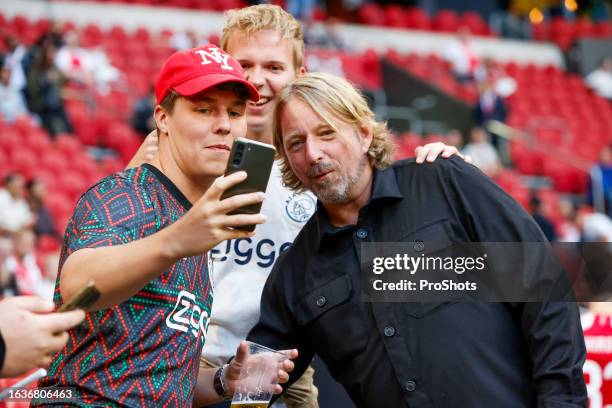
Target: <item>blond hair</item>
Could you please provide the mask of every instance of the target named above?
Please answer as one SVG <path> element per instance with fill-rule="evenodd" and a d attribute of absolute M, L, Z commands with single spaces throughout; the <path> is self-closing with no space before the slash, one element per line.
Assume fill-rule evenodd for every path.
<path fill-rule="evenodd" d="M 289 165 L 283 144 L 281 124 L 281 115 L 284 108 L 292 98 L 297 98 L 307 104 L 312 109 L 330 126 L 335 130 L 339 129 L 333 124 L 339 119 L 358 128 L 368 129 L 373 135 L 372 141 L 367 154 L 370 164 L 377 169 L 384 169 L 390 166 L 393 161 L 395 146 L 391 140 L 390 133 L 385 122 L 377 121 L 363 94 L 345 79 L 325 73 L 306 73 L 289 83 L 280 93 L 274 116 L 274 143 L 281 161 L 281 170 L 284 184 L 291 189 L 301 191 L 306 188 L 295 175 Z"/>
<path fill-rule="evenodd" d="M 281 38 L 290 40 L 292 43 L 294 68 L 297 70 L 303 65 L 304 51 L 304 39 L 302 29 L 300 23 L 290 14 L 277 5 L 262 4 L 238 9 L 229 10 L 225 13 L 226 19 L 226 23 L 223 29 L 220 41 L 221 48 L 226 52 L 230 36 L 235 32 L 243 33 L 248 36 L 264 30 L 272 30 L 280 34 Z"/>

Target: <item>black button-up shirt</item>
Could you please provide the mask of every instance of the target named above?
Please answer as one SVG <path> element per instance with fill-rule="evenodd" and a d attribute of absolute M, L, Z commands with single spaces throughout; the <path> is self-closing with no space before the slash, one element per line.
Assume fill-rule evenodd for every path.
<path fill-rule="evenodd" d="M 370 200 L 360 211 L 356 225 L 334 228 L 321 204 L 288 251 L 279 258 L 264 288 L 260 320 L 248 336 L 250 340 L 278 349 L 297 347 L 300 353 L 290 383 L 301 375 L 315 354 L 321 357 L 336 380 L 344 385 L 354 402 L 361 407 L 496 407 L 587 407 L 587 398 L 582 371 L 585 354 L 584 343 L 576 304 L 562 302 L 509 304 L 476 302 L 444 303 L 367 303 L 360 300 L 360 243 L 365 242 L 411 242 L 415 251 L 423 251 L 428 241 L 479 242 L 543 242 L 545 237 L 530 216 L 510 197 L 474 167 L 456 158 L 418 166 L 413 160 L 402 161 L 383 171 L 375 171 Z"/>

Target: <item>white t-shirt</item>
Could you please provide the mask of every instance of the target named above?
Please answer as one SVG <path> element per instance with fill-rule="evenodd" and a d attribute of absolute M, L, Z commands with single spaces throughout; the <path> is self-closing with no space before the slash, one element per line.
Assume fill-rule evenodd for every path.
<path fill-rule="evenodd" d="M 27 202 L 23 199 L 14 199 L 8 191 L 4 189 L 0 189 L 0 229 L 4 229 L 10 231 L 16 231 L 32 222 L 32 216 Z"/>
<path fill-rule="evenodd" d="M 271 174 L 261 212 L 266 216 L 268 221 L 264 224 L 257 226 L 255 238 L 226 241 L 211 250 L 210 255 L 214 258 L 212 275 L 214 283 L 214 298 L 211 317 L 203 352 L 204 357 L 213 364 L 222 365 L 234 354 L 239 343 L 244 340 L 250 329 L 257 323 L 260 313 L 260 303 L 263 287 L 279 254 L 289 247 L 301 229 L 316 210 L 316 198 L 311 192 L 295 193 L 282 185 L 279 162 L 275 162 Z"/>

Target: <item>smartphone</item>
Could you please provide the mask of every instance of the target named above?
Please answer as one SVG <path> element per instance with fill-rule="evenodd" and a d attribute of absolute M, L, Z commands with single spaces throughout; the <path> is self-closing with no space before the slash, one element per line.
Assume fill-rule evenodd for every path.
<path fill-rule="evenodd" d="M 60 312 L 66 312 L 77 309 L 81 309 L 85 310 L 90 307 L 99 299 L 101 294 L 98 289 L 97 289 L 93 280 L 91 280 L 83 287 L 65 303 L 63 303 L 57 311 Z"/>
<path fill-rule="evenodd" d="M 274 146 L 260 142 L 251 140 L 244 138 L 238 138 L 234 141 L 225 172 L 226 176 L 238 171 L 245 171 L 248 175 L 246 180 L 230 188 L 223 193 L 221 200 L 236 195 L 257 192 L 265 192 L 268 182 L 274 161 L 275 151 Z M 228 213 L 229 214 L 256 214 L 260 212 L 261 208 L 261 203 L 259 203 L 239 208 Z M 234 228 L 247 231 L 253 231 L 256 225 L 245 225 Z"/>

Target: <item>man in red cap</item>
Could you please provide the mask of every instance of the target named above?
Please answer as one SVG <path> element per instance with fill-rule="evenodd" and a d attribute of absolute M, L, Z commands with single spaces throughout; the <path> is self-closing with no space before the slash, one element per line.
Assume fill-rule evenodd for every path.
<path fill-rule="evenodd" d="M 39 387 L 68 387 L 75 390 L 68 403 L 80 406 L 114 406 L 131 407 L 154 406 L 191 406 L 199 370 L 199 357 L 205 340 L 212 302 L 212 292 L 207 251 L 223 240 L 252 237 L 253 233 L 229 227 L 265 223 L 264 215 L 227 215 L 231 210 L 264 200 L 264 193 L 246 194 L 220 200 L 223 191 L 247 178 L 244 172 L 222 177 L 234 138 L 246 135 L 246 100 L 258 101 L 258 92 L 245 78 L 240 64 L 214 45 L 174 53 L 164 65 L 155 83 L 157 104 L 154 115 L 159 133 L 159 150 L 153 162 L 106 177 L 89 189 L 80 199 L 66 231 L 54 299 L 58 307 L 92 279 L 103 296 L 88 310 L 84 324 L 71 330 L 69 343 L 54 358 L 49 368 L 49 375 L 40 382 Z M 246 352 L 246 342 L 238 347 L 236 360 L 226 368 L 225 387 L 231 392 Z M 203 375 L 197 391 L 215 393 L 211 376 Z M 32 406 L 66 405 L 66 400 L 35 400 Z M 283 370 L 278 377 L 282 383 L 288 376 Z M 289 372 L 292 362 L 286 361 L 283 368 Z"/>

